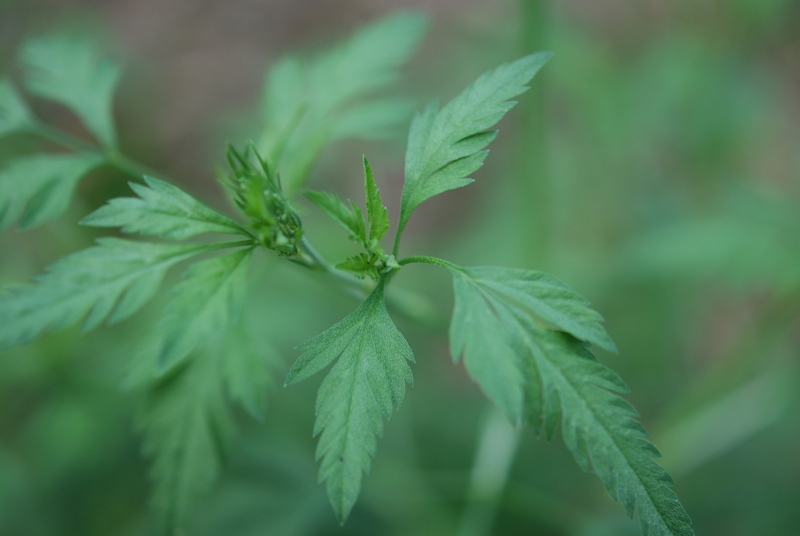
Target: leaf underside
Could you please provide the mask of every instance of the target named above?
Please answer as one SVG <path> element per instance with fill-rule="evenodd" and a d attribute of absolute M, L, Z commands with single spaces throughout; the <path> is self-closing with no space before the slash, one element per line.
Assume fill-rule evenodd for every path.
<path fill-rule="evenodd" d="M 176 263 L 215 247 L 196 244 L 152 244 L 112 238 L 98 239 L 98 245 L 63 258 L 54 264 L 32 284 L 9 287 L 0 294 L 0 351 L 24 344 L 43 333 L 65 328 L 84 317 L 83 330 L 93 329 L 104 321 L 115 323 L 128 318 L 154 297 L 167 270 Z"/>
<path fill-rule="evenodd" d="M 24 71 L 26 87 L 32 94 L 61 103 L 71 109 L 105 147 L 116 147 L 116 136 L 112 112 L 113 94 L 121 73 L 120 69 L 108 60 L 103 59 L 94 44 L 82 37 L 62 35 L 53 35 L 31 40 L 21 48 L 20 58 Z"/>
<path fill-rule="evenodd" d="M 253 249 L 250 247 L 237 250 L 192 264 L 185 272 L 182 280 L 170 291 L 171 299 L 166 308 L 162 325 L 162 341 L 158 355 L 158 368 L 163 371 L 175 365 L 196 347 L 237 320 L 243 306 L 246 295 L 246 276 Z"/>
<path fill-rule="evenodd" d="M 168 534 L 178 533 L 189 522 L 197 500 L 212 488 L 219 475 L 226 452 L 236 430 L 236 420 L 232 405 L 234 401 L 257 419 L 264 419 L 267 395 L 275 388 L 278 361 L 273 350 L 264 346 L 262 338 L 242 320 L 205 344 L 188 359 L 163 374 L 157 374 L 156 351 L 148 352 L 128 379 L 128 385 L 144 395 L 137 420 L 144 437 L 144 453 L 152 459 L 151 476 L 154 482 L 153 503 L 162 517 Z"/>
<path fill-rule="evenodd" d="M 301 184 L 321 149 L 330 141 L 355 137 L 364 139 L 382 137 L 394 131 L 409 115 L 411 108 L 406 101 L 381 95 L 399 79 L 399 70 L 415 50 L 426 26 L 426 18 L 417 14 L 407 13 L 387 17 L 361 29 L 345 42 L 310 60 L 287 58 L 276 64 L 269 72 L 262 99 L 263 115 L 267 128 L 260 146 L 281 173 L 286 190 L 291 192 Z"/>
<path fill-rule="evenodd" d="M 693 535 L 688 517 L 670 487 L 672 481 L 665 471 L 652 460 L 660 454 L 648 441 L 646 431 L 636 420 L 636 411 L 618 395 L 628 392 L 622 380 L 608 368 L 596 361 L 588 348 L 590 342 L 612 350 L 613 344 L 600 325 L 600 316 L 589 308 L 585 300 L 552 277 L 537 273 L 499 268 L 451 269 L 454 278 L 455 306 L 450 335 L 453 355 L 456 360 L 463 354 L 467 369 L 488 396 L 515 422 L 525 419 L 538 431 L 550 438 L 560 422 L 565 443 L 583 469 L 598 474 L 612 497 L 623 505 L 630 516 L 637 514 L 644 534 L 658 536 Z"/>
<path fill-rule="evenodd" d="M 30 116 L 27 107 L 17 91 L 6 79 L 0 78 L 0 137 L 22 128 L 30 122 Z"/>
<path fill-rule="evenodd" d="M 287 376 L 287 385 L 309 377 L 337 360 L 320 387 L 316 408 L 317 417 L 313 434 L 319 436 L 317 458 L 320 462 L 319 481 L 326 481 L 328 495 L 338 519 L 342 523 L 346 520 L 360 492 L 362 473 L 369 471 L 371 459 L 376 449 L 376 436 L 382 436 L 384 417 L 389 418 L 393 409 L 398 408 L 404 396 L 405 384 L 413 381 L 408 361 L 413 361 L 413 354 L 408 344 L 392 322 L 385 308 L 382 280 L 364 303 L 354 312 L 321 334 L 300 345 L 303 352 Z"/>
<path fill-rule="evenodd" d="M 249 237 L 249 233 L 233 220 L 204 205 L 177 187 L 156 178 L 144 177 L 147 186 L 130 182 L 130 187 L 139 197 L 129 197 L 112 199 L 105 205 L 83 219 L 81 224 L 99 227 L 120 227 L 123 232 L 155 236 L 173 240 L 184 240 L 200 234 L 211 233 L 235 234 Z"/>
<path fill-rule="evenodd" d="M 22 157 L 10 161 L 0 172 L 0 230 L 6 229 L 16 222 L 20 229 L 32 228 L 59 217 L 66 211 L 80 180 L 92 170 L 104 164 L 105 160 L 103 156 L 97 153 L 79 153 L 75 154 L 40 154 Z"/>

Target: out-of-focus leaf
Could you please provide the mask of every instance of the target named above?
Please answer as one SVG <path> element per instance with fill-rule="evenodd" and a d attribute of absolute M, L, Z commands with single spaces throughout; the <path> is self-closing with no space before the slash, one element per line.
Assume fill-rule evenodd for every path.
<path fill-rule="evenodd" d="M 269 71 L 262 99 L 263 112 L 266 128 L 261 147 L 280 172 L 286 190 L 290 192 L 302 185 L 310 168 L 323 146 L 333 140 L 351 137 L 369 138 L 383 135 L 397 127 L 405 118 L 409 108 L 407 101 L 378 96 L 397 81 L 400 68 L 414 52 L 426 25 L 426 19 L 418 14 L 401 14 L 387 17 L 359 30 L 346 42 L 311 60 L 291 58 L 280 61 Z"/>
<path fill-rule="evenodd" d="M 117 65 L 105 59 L 95 45 L 84 38 L 62 35 L 52 35 L 31 40 L 24 45 L 19 58 L 25 69 L 25 84 L 30 92 L 40 97 L 60 102 L 74 111 L 103 145 L 109 147 L 116 147 L 116 136 L 112 111 L 113 94 L 121 72 Z"/>
<path fill-rule="evenodd" d="M 23 127 L 30 122 L 29 112 L 24 102 L 18 93 L 9 81 L 0 78 L 0 137 Z"/>
<path fill-rule="evenodd" d="M 97 153 L 79 153 L 77 154 L 40 154 L 18 158 L 9 162 L 5 168 L 0 170 L 0 230 L 6 229 L 19 219 L 18 226 L 22 229 L 35 227 L 62 215 L 67 209 L 79 182 L 87 173 L 104 164 L 105 158 Z"/>

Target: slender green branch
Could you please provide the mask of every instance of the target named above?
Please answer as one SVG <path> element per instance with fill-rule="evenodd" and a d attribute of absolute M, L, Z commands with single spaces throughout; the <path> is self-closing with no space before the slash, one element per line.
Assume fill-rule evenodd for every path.
<path fill-rule="evenodd" d="M 70 149 L 77 151 L 82 151 L 103 152 L 100 148 L 92 144 L 69 135 L 62 131 L 39 121 L 34 120 L 28 123 L 28 132 L 39 136 L 64 147 Z"/>
<path fill-rule="evenodd" d="M 129 157 L 114 149 L 100 147 L 70 135 L 60 130 L 38 121 L 34 121 L 27 126 L 29 132 L 69 149 L 77 151 L 87 151 L 100 153 L 105 157 L 108 164 L 122 172 L 138 179 L 146 175 L 156 177 L 166 178 L 164 174 L 157 171 Z"/>
<path fill-rule="evenodd" d="M 288 260 L 295 263 L 317 272 L 323 273 L 336 279 L 342 283 L 358 298 L 363 299 L 372 291 L 373 286 L 366 280 L 359 279 L 353 275 L 336 268 L 330 263 L 314 248 L 306 237 L 303 237 L 300 244 L 300 254 L 292 257 L 288 257 Z"/>
<path fill-rule="evenodd" d="M 397 262 L 402 266 L 404 266 L 408 264 L 419 263 L 429 264 L 457 270 L 461 271 L 461 267 L 447 261 L 435 257 L 425 256 L 409 256 Z"/>

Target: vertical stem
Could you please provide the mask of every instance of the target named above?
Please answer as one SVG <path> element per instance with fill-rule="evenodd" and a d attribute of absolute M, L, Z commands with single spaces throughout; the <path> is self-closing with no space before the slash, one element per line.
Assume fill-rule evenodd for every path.
<path fill-rule="evenodd" d="M 513 195 L 515 226 L 519 240 L 516 250 L 521 257 L 519 261 L 525 264 L 535 263 L 538 268 L 546 269 L 552 237 L 552 192 L 548 178 L 545 112 L 548 68 L 544 68 L 532 82 L 530 91 L 520 102 L 516 112 L 520 122 L 521 135 L 517 136 L 519 145 L 516 149 L 518 159 L 518 180 L 514 187 Z M 518 4 L 522 21 L 520 45 L 524 54 L 547 49 L 548 40 L 547 33 L 549 10 L 546 0 L 520 0 Z"/>
<path fill-rule="evenodd" d="M 533 261 L 540 269 L 547 266 L 553 229 L 551 211 L 552 197 L 546 162 L 546 126 L 545 121 L 546 77 L 541 73 L 532 81 L 530 93 L 520 101 L 516 116 L 521 118 L 521 134 L 516 152 L 519 156 L 516 176 L 520 178 L 513 187 L 512 206 L 515 220 L 516 244 L 510 244 L 517 253 L 520 262 L 527 265 Z M 467 504 L 461 522 L 458 536 L 487 536 L 492 534 L 499 505 L 520 440 L 520 431 L 512 427 L 495 408 L 483 426 L 473 467 Z M 523 24 L 520 43 L 523 55 L 546 48 L 547 38 L 546 33 L 549 9 L 546 0 L 519 0 L 518 4 Z"/>
<path fill-rule="evenodd" d="M 481 429 L 470 479 L 466 508 L 461 519 L 458 536 L 488 536 L 494 533 L 493 528 L 501 496 L 505 487 L 511 467 L 513 463 L 520 439 L 520 430 L 512 426 L 496 408 L 493 407 L 485 419 Z"/>

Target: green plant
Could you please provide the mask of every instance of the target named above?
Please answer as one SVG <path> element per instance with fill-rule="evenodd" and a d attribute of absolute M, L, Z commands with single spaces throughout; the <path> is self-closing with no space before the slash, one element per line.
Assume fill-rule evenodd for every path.
<path fill-rule="evenodd" d="M 73 153 L 25 156 L 9 163 L 0 178 L 0 226 L 32 227 L 62 214 L 81 176 L 107 164 L 144 181 L 130 184 L 137 197 L 113 199 L 83 219 L 83 225 L 114 228 L 166 241 L 102 238 L 95 246 L 61 259 L 33 283 L 9 288 L 0 297 L 0 349 L 9 349 L 82 320 L 85 330 L 126 320 L 154 298 L 171 266 L 193 260 L 171 292 L 159 328 L 134 355 L 129 385 L 144 394 L 140 418 L 146 452 L 153 458 L 156 502 L 170 531 L 184 523 L 196 496 L 210 487 L 220 470 L 220 455 L 233 435 L 232 401 L 260 419 L 277 368 L 268 353 L 251 346 L 240 318 L 248 292 L 248 269 L 255 252 L 272 252 L 292 263 L 327 276 L 364 299 L 355 312 L 300 346 L 302 352 L 285 379 L 288 386 L 331 367 L 319 390 L 316 406 L 317 459 L 337 519 L 344 524 L 359 495 L 363 473 L 367 472 L 385 421 L 403 400 L 415 355 L 387 312 L 387 285 L 413 263 L 444 267 L 453 277 L 455 303 L 449 336 L 453 360 L 464 360 L 467 371 L 513 424 L 526 423 L 550 439 L 560 423 L 565 443 L 583 469 L 596 472 L 613 498 L 638 517 L 644 534 L 691 535 L 688 517 L 670 488 L 670 477 L 651 459 L 657 455 L 631 406 L 619 396 L 628 390 L 617 375 L 594 358 L 590 345 L 615 353 L 616 347 L 587 301 L 554 277 L 537 271 L 494 267 L 467 268 L 430 256 L 400 256 L 400 238 L 415 208 L 433 196 L 470 184 L 498 131 L 493 130 L 551 54 L 535 53 L 487 72 L 443 107 L 431 103 L 411 121 L 400 212 L 393 245 L 387 252 L 381 244 L 391 225 L 368 159 L 363 159 L 366 211 L 334 194 L 304 189 L 311 166 L 324 146 L 340 138 L 381 136 L 402 121 L 408 106 L 398 99 L 372 96 L 388 88 L 413 49 L 425 23 L 416 15 L 400 15 L 373 24 L 336 49 L 312 61 L 293 59 L 280 62 L 272 71 L 264 98 L 267 127 L 260 143 L 226 150 L 228 169 L 219 179 L 244 218 L 240 222 L 215 210 L 118 152 L 111 114 L 111 97 L 119 70 L 98 58 L 91 45 L 62 37 L 34 41 L 22 50 L 26 86 L 32 94 L 64 103 L 83 121 L 98 144 L 83 142 L 37 121 L 8 81 L 0 83 L 0 134 L 22 129 L 60 143 Z M 361 252 L 332 265 L 312 246 L 296 204 L 298 192 L 347 231 Z M 216 241 L 189 241 L 207 234 L 231 237 Z"/>

